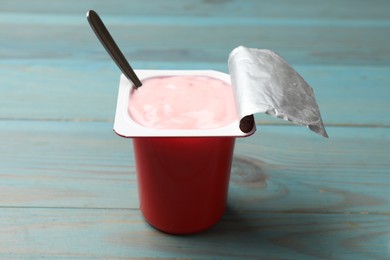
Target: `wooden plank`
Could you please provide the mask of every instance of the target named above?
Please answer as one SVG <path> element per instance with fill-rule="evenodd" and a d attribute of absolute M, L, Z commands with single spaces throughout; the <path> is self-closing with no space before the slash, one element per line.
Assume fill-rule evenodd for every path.
<path fill-rule="evenodd" d="M 390 171 L 390 164 L 388 160 L 390 154 L 389 129 L 373 128 L 328 128 L 329 140 L 320 138 L 299 127 L 260 127 L 255 137 L 239 140 L 236 147 L 236 163 L 231 180 L 232 185 L 230 189 L 232 198 L 230 202 L 233 208 L 247 209 L 247 203 L 258 210 L 275 210 L 286 212 L 320 212 L 324 213 L 335 212 L 389 212 L 389 186 L 388 175 Z"/>
<path fill-rule="evenodd" d="M 87 24 L 84 11 L 95 7 L 102 12 L 105 20 L 115 37 L 130 58 L 136 61 L 194 61 L 225 62 L 227 55 L 231 49 L 241 44 L 261 48 L 270 48 L 280 53 L 294 64 L 370 64 L 389 65 L 389 39 L 390 16 L 387 10 L 390 4 L 387 0 L 374 4 L 368 5 L 363 1 L 330 1 L 319 5 L 311 1 L 305 1 L 298 4 L 287 0 L 279 1 L 280 5 L 255 1 L 194 1 L 146 1 L 142 2 L 118 1 L 116 5 L 102 1 L 84 2 L 77 5 L 70 3 L 52 3 L 45 0 L 39 0 L 31 4 L 18 1 L 1 1 L 0 6 L 0 35 L 2 42 L 0 58 L 35 58 L 39 57 L 64 58 L 71 56 L 75 58 L 86 57 L 90 59 L 106 57 Z"/>
<path fill-rule="evenodd" d="M 390 255 L 388 247 L 390 215 L 340 214 L 290 214 L 252 213 L 229 210 L 220 223 L 207 232 L 191 236 L 170 236 L 155 230 L 145 223 L 137 210 L 35 209 L 2 208 L 0 216 L 0 257 L 8 259 L 13 258 L 61 258 L 84 259 L 88 258 L 111 259 L 156 257 L 173 258 L 218 258 L 231 259 L 254 258 L 279 259 L 388 259 Z"/>
<path fill-rule="evenodd" d="M 252 137 L 237 140 L 230 185 L 229 204 L 231 208 L 241 210 L 274 212 L 345 213 L 374 212 L 389 213 L 390 203 L 388 199 L 390 195 L 388 177 L 390 166 L 388 159 L 390 152 L 390 128 L 329 128 L 330 140 L 321 138 L 301 127 L 287 126 L 260 126 L 258 132 Z M 111 130 L 112 124 L 107 122 L 57 122 L 35 121 L 0 121 L 0 206 L 39 207 L 138 208 L 137 187 L 131 141 L 117 137 Z"/>
<path fill-rule="evenodd" d="M 109 14 L 133 16 L 139 15 L 162 16 L 202 16 L 206 17 L 210 16 L 249 17 L 262 17 L 281 20 L 286 19 L 316 19 L 321 18 L 333 20 L 335 19 L 346 20 L 356 19 L 365 20 L 374 20 L 389 19 L 389 2 L 385 0 L 377 0 L 373 1 L 369 4 L 363 0 L 344 0 L 340 1 L 334 0 L 319 3 L 308 0 L 302 0 L 298 2 L 293 2 L 286 0 L 277 0 L 272 2 L 252 0 L 231 0 L 227 1 L 223 0 L 194 0 L 170 1 L 150 0 L 146 1 L 126 0 L 115 0 L 110 2 L 93 0 L 86 0 L 75 4 L 71 2 L 53 2 L 49 0 L 35 0 L 33 4 L 22 0 L 2 0 L 0 3 L 0 12 L 13 13 L 52 14 L 52 13 L 63 14 L 78 14 L 90 9 L 94 9 L 105 14 Z"/>
<path fill-rule="evenodd" d="M 185 17 L 162 23 L 157 17 L 154 24 L 149 22 L 154 17 L 146 16 L 136 20 L 117 19 L 114 15 L 112 23 L 108 18 L 107 24 L 114 37 L 125 53 L 131 60 L 139 62 L 152 61 L 187 62 L 226 62 L 229 52 L 234 48 L 240 45 L 274 50 L 284 57 L 291 63 L 296 65 L 315 64 L 362 65 L 390 65 L 390 24 L 373 24 L 357 26 L 353 23 L 342 26 L 332 25 L 323 22 L 317 26 L 310 21 L 298 23 L 288 21 L 274 24 L 260 21 L 255 23 L 251 21 L 243 23 L 221 19 L 215 21 L 211 17 L 209 23 L 206 18 L 192 20 Z M 0 37 L 2 41 L 0 55 L 1 59 L 34 59 L 38 58 L 63 59 L 69 58 L 93 60 L 108 59 L 107 55 L 96 39 L 88 25 L 84 14 L 77 16 L 64 17 L 60 19 L 56 16 L 39 16 L 37 21 L 31 22 L 22 15 L 16 15 L 2 18 L 0 29 Z M 58 20 L 67 22 L 60 24 Z"/>
<path fill-rule="evenodd" d="M 112 121 L 114 117 L 120 72 L 112 61 L 95 61 L 91 63 L 84 60 L 62 60 L 53 61 L 48 59 L 35 61 L 36 60 L 28 60 L 9 62 L 0 62 L 0 88 L 2 92 L 0 96 L 0 119 L 72 120 L 79 121 Z M 386 126 L 390 126 L 390 106 L 387 105 L 389 93 L 388 83 L 390 79 L 390 67 L 376 67 L 316 66 L 295 66 L 297 70 L 307 81 L 314 88 L 325 124 Z M 226 72 L 226 64 L 218 63 L 205 63 L 148 62 L 139 64 L 138 68 L 153 69 L 213 69 Z M 270 116 L 258 115 L 256 120 L 260 123 L 269 124 L 289 123 L 279 119 L 273 120 Z"/>
<path fill-rule="evenodd" d="M 1 121 L 0 126 L 0 140 L 1 146 L 0 151 L 0 204 L 11 206 L 39 206 L 80 207 L 138 207 L 138 200 L 134 174 L 134 164 L 131 147 L 131 142 L 118 137 L 112 132 L 112 123 L 88 123 L 32 122 Z"/>

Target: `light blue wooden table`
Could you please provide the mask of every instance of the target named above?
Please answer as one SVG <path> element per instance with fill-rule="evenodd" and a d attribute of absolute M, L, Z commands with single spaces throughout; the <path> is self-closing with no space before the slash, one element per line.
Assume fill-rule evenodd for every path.
<path fill-rule="evenodd" d="M 308 1 L 191 0 L 181 1 L 98 1 L 0 0 L 0 259 L 38 258 L 87 259 L 154 258 L 158 257 L 177 258 L 338 259 L 390 259 L 390 1 L 369 1 Z M 230 185 L 228 208 L 221 222 L 207 232 L 192 236 L 172 236 L 161 233 L 146 224 L 140 214 L 131 141 L 117 137 L 112 130 L 119 76 L 119 72 L 89 28 L 84 14 L 94 8 L 101 16 L 136 69 L 212 69 L 227 72 L 227 55 L 236 45 L 272 49 L 289 61 L 314 89 L 330 139 L 321 138 L 306 129 L 264 116 L 257 116 L 258 131 L 253 137 L 237 140 Z"/>

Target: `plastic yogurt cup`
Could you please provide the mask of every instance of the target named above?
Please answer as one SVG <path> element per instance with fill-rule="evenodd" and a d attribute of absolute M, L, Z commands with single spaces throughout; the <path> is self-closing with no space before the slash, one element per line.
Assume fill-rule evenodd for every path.
<path fill-rule="evenodd" d="M 237 115 L 231 116 L 235 111 L 235 104 L 230 99 L 221 92 L 223 88 L 230 87 L 230 76 L 224 73 L 215 71 L 138 70 L 136 73 L 144 85 L 135 91 L 130 82 L 122 75 L 120 81 L 117 108 L 115 117 L 114 130 L 119 136 L 132 138 L 136 167 L 141 211 L 146 221 L 156 228 L 164 232 L 174 234 L 188 234 L 200 232 L 216 224 L 222 216 L 226 207 L 229 180 L 235 141 L 236 137 L 245 137 L 254 133 L 255 127 L 247 133 L 242 132 L 239 127 L 240 121 Z M 161 87 L 161 91 L 181 91 L 180 85 L 190 85 L 189 81 L 193 80 L 197 84 L 216 84 L 214 91 L 207 87 L 198 89 L 206 96 L 199 96 L 195 93 L 162 97 L 169 100 L 159 104 L 158 90 L 147 91 L 147 83 L 157 84 L 160 79 L 169 82 Z M 145 91 L 145 96 L 153 99 L 150 104 L 142 100 L 142 94 L 139 90 Z"/>

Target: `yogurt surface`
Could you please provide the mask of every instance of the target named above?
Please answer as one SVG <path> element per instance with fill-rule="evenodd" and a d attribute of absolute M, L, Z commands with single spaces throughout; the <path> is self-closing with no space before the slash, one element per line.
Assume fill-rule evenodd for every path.
<path fill-rule="evenodd" d="M 169 76 L 148 78 L 142 81 L 143 85 L 139 88 L 132 91 L 129 102 L 128 111 L 133 120 L 140 124 L 151 128 L 162 129 L 212 129 L 222 127 L 232 123 L 238 118 L 233 91 L 229 84 L 221 80 L 206 76 L 179 75 L 177 76 Z"/>

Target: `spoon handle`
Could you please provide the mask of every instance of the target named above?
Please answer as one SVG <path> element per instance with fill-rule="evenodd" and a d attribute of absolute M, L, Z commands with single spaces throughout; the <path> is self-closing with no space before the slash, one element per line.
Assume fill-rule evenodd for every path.
<path fill-rule="evenodd" d="M 128 62 L 119 48 L 115 42 L 104 24 L 96 12 L 90 9 L 87 14 L 87 18 L 91 27 L 100 41 L 117 65 L 128 79 L 134 84 L 135 88 L 142 86 L 141 82 Z"/>

